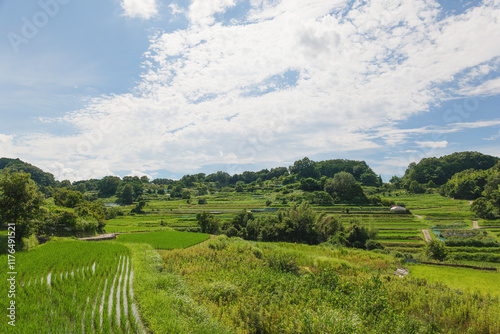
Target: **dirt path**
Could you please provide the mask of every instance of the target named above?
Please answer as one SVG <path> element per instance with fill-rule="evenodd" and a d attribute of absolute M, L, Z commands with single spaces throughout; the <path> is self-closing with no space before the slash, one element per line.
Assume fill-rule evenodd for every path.
<path fill-rule="evenodd" d="M 423 219 L 423 216 L 419 215 L 417 215 L 415 214 L 416 217 L 420 219 Z"/>
<path fill-rule="evenodd" d="M 472 205 L 473 203 L 472 199 L 471 201 L 470 199 L 469 204 Z"/>
<path fill-rule="evenodd" d="M 425 229 L 422 229 L 423 234 L 426 242 L 431 242 L 432 240 L 431 236 L 430 235 L 429 230 Z"/>
<path fill-rule="evenodd" d="M 473 227 L 471 228 L 475 229 L 479 229 L 478 221 L 473 221 Z"/>
<path fill-rule="evenodd" d="M 116 239 L 116 235 L 117 237 L 118 233 L 111 233 L 109 234 L 104 234 L 92 237 L 80 238 L 79 239 L 79 240 L 86 241 L 96 241 L 105 240 Z"/>

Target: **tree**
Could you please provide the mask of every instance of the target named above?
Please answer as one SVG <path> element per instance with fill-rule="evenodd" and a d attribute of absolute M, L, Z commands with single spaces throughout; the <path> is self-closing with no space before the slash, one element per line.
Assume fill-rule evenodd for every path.
<path fill-rule="evenodd" d="M 73 208 L 80 204 L 80 203 L 84 201 L 84 197 L 82 193 L 78 191 L 75 191 L 69 190 L 65 188 L 60 188 L 54 192 L 53 196 L 55 204 L 59 206 L 65 206 L 63 207 Z"/>
<path fill-rule="evenodd" d="M 364 249 L 368 240 L 375 238 L 375 231 L 367 227 L 362 225 L 357 222 L 352 222 L 346 231 L 346 239 L 351 247 L 360 248 Z"/>
<path fill-rule="evenodd" d="M 448 252 L 443 242 L 434 240 L 431 241 L 431 242 L 427 244 L 426 249 L 426 255 L 431 258 L 436 260 L 443 261 L 446 259 Z"/>
<path fill-rule="evenodd" d="M 140 201 L 136 206 L 136 207 L 131 210 L 131 213 L 143 214 L 144 213 L 143 209 L 146 205 L 146 202 L 144 201 Z"/>
<path fill-rule="evenodd" d="M 106 197 L 115 195 L 119 185 L 120 185 L 121 181 L 120 177 L 112 176 L 107 176 L 100 180 L 98 184 L 99 193 L 99 197 Z"/>
<path fill-rule="evenodd" d="M 474 201 L 471 207 L 471 211 L 475 213 L 478 217 L 485 219 L 492 219 L 496 217 L 493 213 L 493 205 L 484 197 L 480 197 Z"/>
<path fill-rule="evenodd" d="M 44 196 L 38 189 L 34 181 L 30 179 L 30 174 L 20 172 L 11 174 L 7 172 L 0 177 L 0 220 L 8 224 L 14 224 L 15 228 L 15 238 L 17 247 L 22 247 L 22 238 L 30 236 L 34 231 L 35 227 L 40 223 L 42 216 L 42 206 L 44 203 Z"/>
<path fill-rule="evenodd" d="M 296 174 L 299 178 L 309 178 L 307 177 L 315 178 L 319 178 L 320 174 L 316 168 L 316 162 L 312 161 L 307 156 L 302 159 L 294 162 L 294 165 L 290 167 L 290 170 L 292 174 Z"/>
<path fill-rule="evenodd" d="M 366 186 L 371 186 L 376 187 L 381 186 L 380 178 L 374 173 L 372 172 L 365 172 L 360 176 L 360 180 L 363 185 Z"/>
<path fill-rule="evenodd" d="M 401 178 L 397 176 L 393 176 L 390 180 L 389 182 L 397 189 L 401 187 L 401 182 L 402 182 Z"/>
<path fill-rule="evenodd" d="M 335 199 L 346 202 L 365 203 L 369 201 L 364 193 L 362 188 L 351 174 L 346 172 L 341 172 L 336 174 L 333 179 L 328 179 L 325 183 L 325 191 L 331 195 Z"/>
<path fill-rule="evenodd" d="M 415 194 L 420 194 L 425 192 L 425 188 L 416 181 L 414 181 L 416 180 L 412 181 L 409 187 L 409 192 Z"/>
<path fill-rule="evenodd" d="M 119 195 L 119 200 L 121 204 L 123 204 L 128 205 L 133 203 L 134 193 L 134 189 L 132 185 L 130 184 L 126 184 Z"/>
<path fill-rule="evenodd" d="M 310 192 L 314 191 L 318 191 L 322 190 L 321 183 L 312 178 L 304 178 L 306 179 L 301 179 L 300 182 L 299 188 L 304 191 L 308 191 Z"/>
<path fill-rule="evenodd" d="M 196 218 L 197 222 L 200 227 L 202 232 L 205 233 L 214 233 L 218 231 L 218 221 L 209 213 L 205 211 L 204 212 L 198 213 L 197 212 Z"/>

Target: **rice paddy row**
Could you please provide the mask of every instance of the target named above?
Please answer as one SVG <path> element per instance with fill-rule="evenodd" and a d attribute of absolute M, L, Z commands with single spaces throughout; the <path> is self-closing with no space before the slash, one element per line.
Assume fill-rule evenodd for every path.
<path fill-rule="evenodd" d="M 18 307 L 16 311 L 17 326 L 6 328 L 7 322 L 0 323 L 0 332 L 37 333 L 132 333 L 143 332 L 133 298 L 132 282 L 134 276 L 128 248 L 118 243 L 104 242 L 94 243 L 64 240 L 65 241 L 53 241 L 29 251 L 16 254 L 17 267 L 16 296 L 15 300 Z M 2 307 L 8 308 L 8 300 L 2 299 Z M 6 290 L 6 284 L 1 284 L 0 290 Z M 7 295 L 7 291 L 0 291 L 3 295 Z"/>

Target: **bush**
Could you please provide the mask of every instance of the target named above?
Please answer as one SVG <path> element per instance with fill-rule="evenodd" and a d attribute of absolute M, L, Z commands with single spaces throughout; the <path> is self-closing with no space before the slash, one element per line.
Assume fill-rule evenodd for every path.
<path fill-rule="evenodd" d="M 269 267 L 278 271 L 289 273 L 297 274 L 299 271 L 299 267 L 296 262 L 297 258 L 291 254 L 284 253 L 278 252 L 273 252 L 267 256 L 266 261 Z"/>
<path fill-rule="evenodd" d="M 367 250 L 382 249 L 384 249 L 383 245 L 381 243 L 371 239 L 369 240 L 367 240 L 365 246 Z"/>
<path fill-rule="evenodd" d="M 219 303 L 224 302 L 228 302 L 236 298 L 239 293 L 239 289 L 234 285 L 228 282 L 224 281 L 215 282 L 210 284 L 203 289 L 201 294 L 206 297 L 210 300 Z"/>
<path fill-rule="evenodd" d="M 426 255 L 430 258 L 435 259 L 440 261 L 444 261 L 446 259 L 448 252 L 443 242 L 434 240 L 431 241 L 431 242 L 427 244 L 425 251 Z"/>
<path fill-rule="evenodd" d="M 39 244 L 38 240 L 35 234 L 33 234 L 28 237 L 24 238 L 22 238 L 22 249 L 25 250 L 29 250 L 35 247 Z"/>
<path fill-rule="evenodd" d="M 389 207 L 395 205 L 395 201 L 394 200 L 386 199 L 385 198 L 381 200 L 382 207 L 383 206 Z"/>

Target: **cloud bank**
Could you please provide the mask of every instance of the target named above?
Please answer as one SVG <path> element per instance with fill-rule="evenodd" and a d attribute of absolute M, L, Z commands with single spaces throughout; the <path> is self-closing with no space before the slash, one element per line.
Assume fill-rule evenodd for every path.
<path fill-rule="evenodd" d="M 45 161 L 45 166 L 59 177 L 72 179 L 98 177 L 121 171 L 150 174 L 162 169 L 179 173 L 192 173 L 207 165 L 224 165 L 228 173 L 241 172 L 238 165 L 254 163 L 281 165 L 298 157 L 329 152 L 345 152 L 392 147 L 411 140 L 412 130 L 398 130 L 398 124 L 413 115 L 427 111 L 439 101 L 472 95 L 473 91 L 493 95 L 500 93 L 498 78 L 489 78 L 492 72 L 500 68 L 500 2 L 491 0 L 455 16 L 445 16 L 437 3 L 429 0 L 372 1 L 368 3 L 355 1 L 251 0 L 244 16 L 230 20 L 218 15 L 243 4 L 235 0 L 193 0 L 184 13 L 191 23 L 187 29 L 155 35 L 145 55 L 144 72 L 133 94 L 111 95 L 92 100 L 86 108 L 68 114 L 60 120 L 78 128 L 78 134 L 64 137 L 40 133 L 18 139 L 0 137 L 26 156 Z M 127 16 L 149 18 L 157 14 L 155 1 L 124 0 L 122 4 Z M 414 144 L 420 147 L 447 147 L 447 141 L 421 141 Z M 42 155 L 53 157 L 53 161 L 42 159 Z"/>

